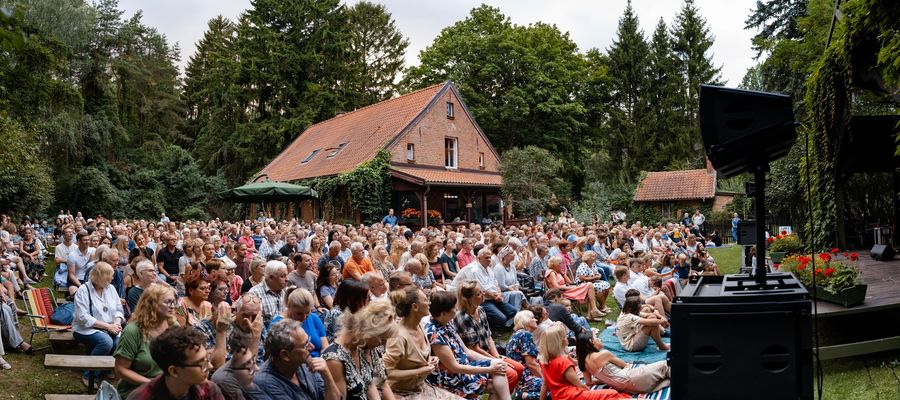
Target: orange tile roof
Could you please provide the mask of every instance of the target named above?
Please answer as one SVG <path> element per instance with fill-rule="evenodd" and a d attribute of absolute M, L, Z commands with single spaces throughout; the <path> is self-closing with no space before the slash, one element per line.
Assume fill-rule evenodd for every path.
<path fill-rule="evenodd" d="M 315 177 L 334 175 L 350 171 L 360 164 L 371 159 L 421 113 L 450 82 L 445 82 L 371 105 L 310 126 L 264 168 L 260 172 L 257 176 L 264 174 L 272 181 L 292 181 Z M 327 158 L 330 149 L 338 148 L 343 142 L 347 145 L 332 158 Z M 317 149 L 318 153 L 306 163 L 301 162 Z"/>
<path fill-rule="evenodd" d="M 391 169 L 395 176 L 404 179 L 424 184 L 449 185 L 472 185 L 500 187 L 502 182 L 501 175 L 494 173 L 466 171 L 458 171 L 442 169 L 408 167 L 392 166 Z"/>
<path fill-rule="evenodd" d="M 634 202 L 649 201 L 664 201 L 698 199 L 707 199 L 715 197 L 716 177 L 715 171 L 709 172 L 705 169 L 656 172 L 649 172 L 636 189 L 634 197 Z"/>

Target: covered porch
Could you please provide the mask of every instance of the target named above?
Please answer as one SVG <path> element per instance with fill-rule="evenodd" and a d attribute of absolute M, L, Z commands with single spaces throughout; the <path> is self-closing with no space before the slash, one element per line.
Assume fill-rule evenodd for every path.
<path fill-rule="evenodd" d="M 458 224 L 479 223 L 502 220 L 502 212 L 499 174 L 480 171 L 451 171 L 441 168 L 407 168 L 392 168 L 392 194 L 391 205 L 402 224 L 424 227 L 445 224 L 453 225 Z"/>

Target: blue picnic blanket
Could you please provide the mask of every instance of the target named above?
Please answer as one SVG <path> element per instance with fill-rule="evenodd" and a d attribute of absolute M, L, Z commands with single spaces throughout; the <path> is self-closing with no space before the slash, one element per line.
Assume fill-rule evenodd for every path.
<path fill-rule="evenodd" d="M 624 349 L 618 339 L 614 334 L 615 330 L 615 326 L 611 326 L 601 332 L 599 336 L 602 341 L 605 348 L 621 359 L 629 363 L 634 363 L 647 364 L 659 361 L 666 360 L 667 352 L 657 350 L 656 342 L 652 339 L 649 339 L 648 344 L 644 350 L 640 352 L 629 352 Z M 664 337 L 663 341 L 668 344 L 670 343 L 670 338 Z"/>
<path fill-rule="evenodd" d="M 638 394 L 632 395 L 632 398 L 639 399 L 662 400 L 669 400 L 671 397 L 671 387 L 666 387 L 655 392 L 644 394 Z M 596 385 L 591 387 L 592 390 L 603 389 L 607 389 L 608 386 L 602 384 L 600 385 Z"/>

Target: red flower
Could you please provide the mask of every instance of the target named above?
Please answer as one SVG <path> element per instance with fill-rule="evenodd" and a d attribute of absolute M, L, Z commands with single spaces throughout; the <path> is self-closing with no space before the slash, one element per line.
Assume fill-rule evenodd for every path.
<path fill-rule="evenodd" d="M 820 253 L 818 257 L 822 260 L 827 262 L 831 260 L 831 255 L 827 253 Z"/>
<path fill-rule="evenodd" d="M 849 252 L 845 251 L 844 253 L 844 257 L 847 258 L 849 258 L 850 257 Z"/>
<path fill-rule="evenodd" d="M 834 268 L 830 267 L 825 270 L 824 274 L 826 277 L 830 277 L 834 274 L 835 270 Z"/>
<path fill-rule="evenodd" d="M 806 266 L 806 263 L 801 263 L 797 268 L 797 270 L 805 270 Z"/>
<path fill-rule="evenodd" d="M 773 237 L 769 237 L 767 240 L 767 243 L 771 244 L 774 240 L 774 238 Z"/>
<path fill-rule="evenodd" d="M 786 235 L 788 234 L 786 230 L 783 230 L 779 233 L 782 235 Z"/>
<path fill-rule="evenodd" d="M 832 248 L 831 251 L 832 254 L 836 254 L 840 252 L 841 251 L 837 248 Z"/>
<path fill-rule="evenodd" d="M 822 273 L 822 269 L 820 268 L 819 268 L 815 270 L 815 274 L 818 275 Z"/>
<path fill-rule="evenodd" d="M 773 266 L 774 269 L 779 269 L 780 265 L 779 263 L 774 263 Z"/>
<path fill-rule="evenodd" d="M 858 253 L 857 253 L 853 252 L 855 253 L 850 253 L 850 259 L 853 261 L 857 261 L 859 257 Z"/>

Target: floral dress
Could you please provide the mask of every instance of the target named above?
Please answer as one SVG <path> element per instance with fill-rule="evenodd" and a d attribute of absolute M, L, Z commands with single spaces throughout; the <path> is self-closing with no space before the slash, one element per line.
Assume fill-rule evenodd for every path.
<path fill-rule="evenodd" d="M 354 363 L 348 350 L 343 346 L 337 343 L 332 343 L 322 354 L 322 358 L 326 360 L 333 360 L 340 361 L 343 365 L 348 399 L 354 399 L 367 400 L 367 388 L 372 381 L 374 373 L 373 366 L 376 362 L 381 363 L 380 357 L 377 361 L 374 358 L 370 361 L 360 349 L 360 365 L 358 366 Z"/>
<path fill-rule="evenodd" d="M 483 393 L 489 378 L 488 374 L 456 374 L 448 371 L 442 366 L 426 378 L 426 382 L 432 385 L 438 386 L 462 397 L 473 399 L 478 397 Z M 431 345 L 449 346 L 451 351 L 459 364 L 482 367 L 490 367 L 491 360 L 470 360 L 466 352 L 466 348 L 457 334 L 454 324 L 450 323 L 442 325 L 430 320 L 425 327 L 426 338 Z"/>
<path fill-rule="evenodd" d="M 425 275 L 421 276 L 417 274 L 411 274 L 412 282 L 417 286 L 422 289 L 432 289 L 436 281 L 432 272 L 429 268 L 425 270 Z"/>
<path fill-rule="evenodd" d="M 524 365 L 526 362 L 525 357 L 530 356 L 536 359 L 538 355 L 538 350 L 535 344 L 531 333 L 524 329 L 520 329 L 513 334 L 507 344 L 506 351 L 507 357 Z M 540 392 L 542 380 L 539 376 L 535 376 L 531 370 L 526 367 L 515 390 L 513 397 L 519 399 L 535 400 L 540 398 Z"/>
<path fill-rule="evenodd" d="M 595 266 L 582 262 L 578 267 L 576 271 L 576 283 L 582 283 L 580 278 L 583 276 L 603 276 L 601 272 L 597 270 Z M 593 285 L 596 291 L 602 291 L 606 290 L 610 288 L 610 283 L 602 278 L 591 282 Z"/>

